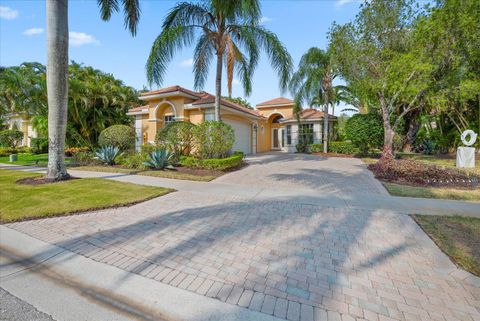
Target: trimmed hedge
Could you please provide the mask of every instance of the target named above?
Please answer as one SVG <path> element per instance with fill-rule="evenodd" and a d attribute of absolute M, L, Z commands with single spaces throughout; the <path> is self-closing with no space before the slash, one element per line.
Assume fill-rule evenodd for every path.
<path fill-rule="evenodd" d="M 12 154 L 29 153 L 32 153 L 32 149 L 29 147 L 24 146 L 22 147 L 15 148 L 7 147 L 0 147 L 0 157 L 3 157 L 8 156 Z"/>
<path fill-rule="evenodd" d="M 135 131 L 132 127 L 125 125 L 114 125 L 105 129 L 101 132 L 99 137 L 98 142 L 101 147 L 114 146 L 118 147 L 122 151 L 134 149 L 135 145 Z"/>
<path fill-rule="evenodd" d="M 360 150 L 354 146 L 351 142 L 345 141 L 341 141 L 337 142 L 335 141 L 333 142 L 329 142 L 328 147 L 328 152 L 332 153 L 343 154 L 357 154 Z M 323 152 L 323 144 L 311 144 L 310 146 L 310 150 L 312 153 Z"/>
<path fill-rule="evenodd" d="M 238 151 L 231 156 L 226 158 L 200 159 L 193 157 L 181 157 L 180 164 L 185 167 L 200 168 L 204 169 L 219 170 L 227 170 L 233 168 L 239 167 L 242 163 L 244 154 Z"/>
<path fill-rule="evenodd" d="M 48 151 L 48 138 L 43 137 L 39 137 L 37 138 L 32 138 L 31 141 L 32 152 L 35 154 L 47 153 Z"/>
<path fill-rule="evenodd" d="M 359 152 L 359 149 L 354 146 L 353 143 L 346 141 L 342 141 L 344 142 L 331 142 L 328 144 L 328 148 L 329 152 L 341 154 L 355 154 Z"/>

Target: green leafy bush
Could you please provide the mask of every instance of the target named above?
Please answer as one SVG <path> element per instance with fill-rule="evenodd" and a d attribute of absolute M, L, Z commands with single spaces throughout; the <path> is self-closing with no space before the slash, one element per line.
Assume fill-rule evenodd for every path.
<path fill-rule="evenodd" d="M 141 153 L 148 154 L 149 154 L 154 151 L 158 149 L 159 147 L 158 145 L 154 144 L 145 144 L 141 146 Z"/>
<path fill-rule="evenodd" d="M 308 145 L 304 143 L 300 143 L 296 144 L 296 151 L 299 153 L 307 153 L 308 151 Z"/>
<path fill-rule="evenodd" d="M 18 146 L 21 142 L 24 136 L 23 132 L 16 130 L 12 129 L 14 130 L 6 130 L 0 131 L 0 146 L 3 147 L 9 147 L 14 148 Z"/>
<path fill-rule="evenodd" d="M 189 157 L 181 157 L 180 164 L 185 167 L 199 168 L 217 170 L 226 170 L 239 167 L 243 163 L 243 159 L 244 155 L 243 152 L 236 151 L 232 156 L 225 158 L 203 159 L 199 159 L 191 156 Z"/>
<path fill-rule="evenodd" d="M 149 154 L 147 159 L 144 163 L 144 165 L 150 168 L 157 169 L 173 169 L 172 162 L 174 157 L 174 153 L 171 152 L 164 148 L 162 148 L 154 151 Z"/>
<path fill-rule="evenodd" d="M 48 138 L 44 137 L 40 137 L 36 138 L 32 138 L 31 140 L 31 144 L 32 152 L 35 154 L 39 154 L 48 152 Z"/>
<path fill-rule="evenodd" d="M 386 160 L 381 160 L 374 164 L 371 164 L 367 167 L 374 173 L 377 178 L 389 181 L 419 186 L 460 187 L 474 187 L 479 181 L 480 177 L 476 175 L 465 172 L 452 168 L 444 168 L 410 160 L 402 160 L 388 159 Z"/>
<path fill-rule="evenodd" d="M 310 151 L 313 153 L 323 152 L 323 144 L 311 144 L 310 147 Z"/>
<path fill-rule="evenodd" d="M 130 150 L 134 149 L 135 143 L 135 131 L 132 127 L 125 125 L 113 125 L 103 130 L 100 134 L 98 142 L 101 147 L 114 146 L 118 147 L 122 151 Z"/>
<path fill-rule="evenodd" d="M 183 155 L 186 156 L 190 155 L 192 149 L 194 138 L 193 134 L 195 125 L 189 122 L 172 122 L 166 126 L 161 130 L 157 133 L 156 140 L 159 145 L 164 147 L 174 154 L 177 161 L 179 160 L 179 157 Z"/>
<path fill-rule="evenodd" d="M 71 160 L 71 164 L 77 166 L 83 166 L 96 165 L 101 164 L 99 160 L 95 158 L 95 154 L 91 152 L 79 152 L 73 154 Z"/>
<path fill-rule="evenodd" d="M 328 145 L 328 151 L 332 153 L 345 154 L 355 154 L 359 152 L 359 149 L 354 146 L 352 142 L 347 141 L 344 141 L 340 142 L 330 142 Z"/>
<path fill-rule="evenodd" d="M 109 165 L 114 165 L 116 164 L 116 160 L 121 154 L 120 150 L 118 146 L 106 146 L 99 148 L 95 153 L 98 159 L 103 163 Z"/>
<path fill-rule="evenodd" d="M 213 121 L 206 121 L 194 127 L 193 132 L 195 148 L 195 156 L 201 159 L 223 158 L 228 156 L 232 148 L 235 141 L 234 132 L 233 128 L 230 125 L 223 122 Z"/>
<path fill-rule="evenodd" d="M 379 148 L 383 145 L 384 133 L 382 118 L 376 114 L 357 114 L 349 118 L 345 127 L 345 133 L 347 137 L 362 153 L 367 154 L 370 148 Z"/>
<path fill-rule="evenodd" d="M 129 168 L 134 169 L 140 170 L 144 170 L 147 168 L 144 163 L 145 162 L 147 157 L 146 153 L 141 152 L 143 153 L 132 153 L 125 155 L 123 155 L 119 161 L 119 165 L 120 164 Z"/>

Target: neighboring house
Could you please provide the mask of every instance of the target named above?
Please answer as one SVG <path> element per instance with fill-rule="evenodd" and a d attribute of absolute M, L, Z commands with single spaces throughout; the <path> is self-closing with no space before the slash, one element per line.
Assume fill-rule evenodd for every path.
<path fill-rule="evenodd" d="M 20 145 L 21 146 L 26 146 L 31 147 L 31 138 L 35 138 L 38 136 L 37 132 L 33 127 L 31 123 L 31 118 L 26 114 L 22 114 L 16 113 L 14 114 L 7 114 L 5 118 L 6 119 L 5 123 L 7 124 L 8 129 L 16 129 L 23 132 L 24 136 Z"/>
<path fill-rule="evenodd" d="M 323 113 L 315 109 L 306 109 L 302 111 L 299 124 L 293 113 L 294 102 L 286 98 L 277 98 L 257 105 L 256 111 L 223 99 L 222 98 L 220 111 L 222 121 L 231 125 L 235 133 L 235 142 L 232 150 L 238 150 L 248 154 L 252 154 L 274 150 L 280 150 L 288 152 L 296 152 L 295 146 L 299 141 L 299 136 L 309 143 L 321 143 L 322 137 L 322 131 Z M 139 98 L 148 104 L 130 109 L 126 115 L 135 116 L 136 144 L 137 151 L 142 144 L 154 143 L 157 132 L 170 122 L 177 121 L 187 121 L 197 124 L 206 120 L 214 120 L 214 106 L 215 96 L 205 92 L 196 92 L 177 86 L 174 86 L 142 93 Z M 337 119 L 331 115 L 329 117 L 331 123 Z"/>

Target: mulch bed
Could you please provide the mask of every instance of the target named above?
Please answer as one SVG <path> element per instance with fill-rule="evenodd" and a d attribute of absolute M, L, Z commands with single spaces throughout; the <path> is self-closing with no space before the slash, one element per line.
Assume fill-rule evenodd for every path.
<path fill-rule="evenodd" d="M 218 177 L 224 174 L 224 172 L 216 170 L 214 170 L 195 168 L 184 167 L 178 166 L 180 167 L 175 167 L 175 169 L 171 171 L 182 173 L 198 176 L 213 176 Z"/>
<path fill-rule="evenodd" d="M 47 179 L 44 177 L 29 177 L 20 179 L 16 181 L 17 184 L 24 185 L 36 185 L 49 184 L 67 181 L 70 180 L 79 179 L 81 178 L 69 176 L 71 177 L 68 178 L 60 181 L 54 181 Z"/>

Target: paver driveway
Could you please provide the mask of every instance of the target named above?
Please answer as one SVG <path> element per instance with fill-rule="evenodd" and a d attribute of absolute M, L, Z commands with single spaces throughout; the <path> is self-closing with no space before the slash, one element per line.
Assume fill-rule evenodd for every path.
<path fill-rule="evenodd" d="M 241 170 L 220 177 L 216 182 L 229 183 L 269 188 L 295 190 L 313 190 L 323 195 L 356 194 L 378 194 L 389 195 L 383 187 L 366 168 L 365 164 L 361 160 L 354 158 L 326 158 L 312 155 L 298 154 L 287 154 L 278 152 L 248 157 L 249 166 Z"/>
<path fill-rule="evenodd" d="M 350 208 L 337 208 L 297 203 L 294 196 L 278 199 L 244 198 L 183 191 L 178 192 L 131 207 L 100 211 L 87 214 L 7 224 L 12 228 L 102 262 L 181 288 L 223 301 L 291 320 L 480 320 L 480 289 L 454 277 L 462 274 L 407 215 Z M 234 183 L 248 185 L 241 172 L 255 169 L 253 165 L 231 175 L 245 181 Z M 315 166 L 309 158 L 304 166 Z M 281 168 L 289 165 L 273 164 Z M 322 171 L 329 169 L 322 165 Z"/>

